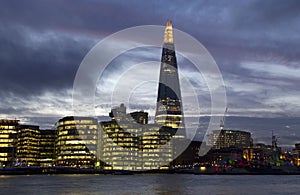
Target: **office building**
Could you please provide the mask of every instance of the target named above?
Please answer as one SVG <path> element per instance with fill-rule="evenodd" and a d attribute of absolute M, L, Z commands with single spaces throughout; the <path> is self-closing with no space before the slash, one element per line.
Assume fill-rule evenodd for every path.
<path fill-rule="evenodd" d="M 57 166 L 78 167 L 87 168 L 94 167 L 97 160 L 96 158 L 98 141 L 98 123 L 96 119 L 89 117 L 77 117 L 69 116 L 63 118 L 58 121 L 57 126 L 57 131 L 55 147 L 56 164 Z"/>
<path fill-rule="evenodd" d="M 100 159 L 106 162 L 103 169 L 118 170 L 129 170 L 133 171 L 142 170 L 159 169 L 168 168 L 165 165 L 169 163 L 172 159 L 172 149 L 171 144 L 169 141 L 171 137 L 171 131 L 175 129 L 168 127 L 161 127 L 156 124 L 147 124 L 148 120 L 148 113 L 141 111 L 129 113 L 126 113 L 126 108 L 123 103 L 118 107 L 113 108 L 108 116 L 112 117 L 111 121 L 106 121 L 100 122 L 101 128 L 101 150 Z"/>
<path fill-rule="evenodd" d="M 43 167 L 53 166 L 54 165 L 55 157 L 55 144 L 56 134 L 56 130 L 40 130 L 39 149 L 40 154 L 39 159 L 40 166 Z"/>
<path fill-rule="evenodd" d="M 250 132 L 235 130 L 220 130 L 222 131 L 216 130 L 218 131 L 213 131 L 208 137 L 208 143 L 213 146 L 213 149 L 233 148 L 241 149 L 246 148 L 252 146 L 253 142 L 253 139 L 251 138 L 251 134 Z"/>
<path fill-rule="evenodd" d="M 0 167 L 11 166 L 14 160 L 16 155 L 17 129 L 19 124 L 19 120 L 13 120 L 1 119 L 0 122 Z"/>
<path fill-rule="evenodd" d="M 16 155 L 17 159 L 16 160 L 16 165 L 27 166 L 39 166 L 39 157 L 40 153 L 39 148 L 39 143 L 40 135 L 39 126 L 29 125 L 21 125 L 18 127 L 17 140 L 17 151 Z"/>

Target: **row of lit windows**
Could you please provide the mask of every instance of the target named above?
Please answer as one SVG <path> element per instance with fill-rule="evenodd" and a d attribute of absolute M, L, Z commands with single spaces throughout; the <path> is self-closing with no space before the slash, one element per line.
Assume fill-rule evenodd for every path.
<path fill-rule="evenodd" d="M 64 145 L 61 146 L 57 148 L 58 152 L 60 150 L 85 150 L 86 148 L 86 146 L 80 145 L 75 146 L 71 145 L 69 147 Z"/>
<path fill-rule="evenodd" d="M 0 153 L 0 157 L 8 156 L 8 154 L 6 153 Z"/>
<path fill-rule="evenodd" d="M 14 139 L 0 139 L 0 143 L 14 142 Z"/>
<path fill-rule="evenodd" d="M 131 143 L 118 143 L 119 146 L 124 147 L 137 147 L 137 144 Z"/>
<path fill-rule="evenodd" d="M 124 142 L 137 142 L 137 138 L 135 137 L 133 138 L 113 138 L 112 140 L 115 142 L 121 143 Z"/>
<path fill-rule="evenodd" d="M 73 130 L 76 132 L 75 135 L 82 135 L 93 134 L 97 134 L 97 131 L 91 130 L 93 131 L 89 130 L 75 129 Z M 73 135 L 75 134 L 68 131 L 70 130 L 59 130 L 58 133 L 59 136 L 63 135 L 67 135 L 69 134 Z"/>
<path fill-rule="evenodd" d="M 19 149 L 23 149 L 26 150 L 24 149 L 31 150 L 38 150 L 41 148 L 37 145 L 21 145 L 17 146 L 18 151 Z"/>
<path fill-rule="evenodd" d="M 74 161 L 69 162 L 67 161 L 62 160 L 58 161 L 58 164 L 61 165 L 73 165 L 75 167 L 78 165 L 83 165 L 81 164 L 86 165 L 90 165 L 91 163 L 91 161 Z M 76 164 L 74 163 L 76 162 Z"/>
<path fill-rule="evenodd" d="M 12 130 L 2 129 L 0 130 L 0 134 L 15 134 L 18 132 L 16 130 Z"/>
<path fill-rule="evenodd" d="M 18 154 L 17 157 L 23 159 L 27 158 L 28 159 L 36 159 L 37 160 L 39 156 L 40 155 L 26 154 Z"/>
<path fill-rule="evenodd" d="M 0 125 L 0 130 L 5 129 L 16 129 L 16 126 L 6 125 Z"/>
<path fill-rule="evenodd" d="M 91 159 L 94 157 L 91 155 L 85 155 L 83 156 L 59 156 L 58 159 L 75 159 L 73 160 L 82 159 Z"/>
<path fill-rule="evenodd" d="M 0 147 L 13 147 L 13 144 L 9 143 L 10 144 L 6 144 L 0 143 Z"/>
<path fill-rule="evenodd" d="M 80 124 L 94 124 L 95 122 L 95 120 L 76 120 L 76 117 L 75 120 L 61 121 L 60 120 L 59 125 L 65 125 Z"/>
<path fill-rule="evenodd" d="M 11 136 L 8 134 L 0 134 L 0 138 L 9 138 Z"/>
<path fill-rule="evenodd" d="M 96 151 L 88 151 L 90 152 L 84 151 L 72 151 L 68 150 L 66 151 L 60 151 L 60 155 L 69 154 L 89 154 L 94 152 Z"/>
<path fill-rule="evenodd" d="M 62 135 L 58 137 L 58 140 L 65 140 L 80 139 L 88 140 L 91 139 L 97 139 L 97 136 L 95 135 L 88 135 L 90 136 L 86 135 Z"/>
<path fill-rule="evenodd" d="M 51 140 L 47 141 L 39 141 L 39 144 L 42 145 L 46 146 L 50 145 L 54 145 L 54 140 Z"/>

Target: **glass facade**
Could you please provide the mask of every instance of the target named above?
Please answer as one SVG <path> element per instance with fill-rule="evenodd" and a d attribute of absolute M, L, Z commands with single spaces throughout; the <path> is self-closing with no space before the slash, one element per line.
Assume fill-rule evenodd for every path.
<path fill-rule="evenodd" d="M 160 127 L 159 125 L 155 124 L 150 124 L 145 127 L 144 132 L 148 132 L 141 136 L 141 149 L 142 151 L 141 155 L 141 159 L 143 166 L 142 168 L 145 170 L 166 169 L 169 169 L 169 164 L 173 159 L 172 141 L 171 143 L 170 140 L 173 133 L 177 130 L 170 127 Z"/>
<path fill-rule="evenodd" d="M 155 123 L 159 125 L 173 128 L 177 129 L 177 133 L 175 137 L 180 138 L 185 138 L 184 118 L 183 117 L 182 102 L 178 71 L 175 49 L 173 37 L 172 23 L 169 20 L 165 29 L 164 38 L 164 42 L 162 52 L 160 73 L 158 91 L 156 112 L 155 119 Z"/>
<path fill-rule="evenodd" d="M 29 166 L 39 166 L 39 158 L 40 154 L 39 141 L 40 135 L 39 126 L 27 125 L 20 125 L 18 129 L 17 142 L 17 153 L 16 157 L 17 157 L 16 161 L 16 165 Z"/>
<path fill-rule="evenodd" d="M 17 130 L 17 128 L 19 124 L 19 120 L 9 120 L 1 119 L 0 122 L 0 167 L 11 166 L 14 160 L 16 153 Z"/>
<path fill-rule="evenodd" d="M 57 137 L 55 145 L 56 157 L 56 165 L 60 166 L 77 167 L 81 167 L 85 168 L 94 167 L 96 162 L 96 158 L 98 139 L 98 123 L 96 119 L 89 117 L 65 117 L 59 120 L 57 126 Z"/>
<path fill-rule="evenodd" d="M 213 131 L 209 136 L 209 141 L 208 139 L 209 145 L 213 145 L 214 150 L 215 149 L 230 148 L 239 148 L 241 149 L 246 148 L 252 146 L 253 142 L 252 138 L 251 137 L 251 133 L 249 132 L 234 130 L 221 130 L 220 134 L 219 135 L 219 131 Z"/>
<path fill-rule="evenodd" d="M 40 162 L 40 166 L 43 167 L 53 166 L 54 165 L 55 155 L 55 144 L 56 134 L 56 130 L 40 130 L 39 148 L 40 154 L 39 160 Z"/>
<path fill-rule="evenodd" d="M 131 115 L 126 113 L 126 108 L 123 103 L 119 106 L 112 109 L 109 115 L 112 119 L 112 121 L 100 122 L 101 130 L 100 129 L 101 142 L 102 150 L 101 148 L 100 159 L 107 163 L 103 167 L 104 169 L 123 170 L 133 170 L 140 169 L 141 165 L 139 159 L 138 151 L 139 151 L 140 140 L 137 135 L 142 132 L 143 125 L 148 121 L 148 114 L 143 112 L 136 112 Z"/>
<path fill-rule="evenodd" d="M 159 125 L 153 124 L 147 124 L 148 120 L 148 113 L 141 111 L 127 114 L 125 106 L 122 103 L 120 107 L 113 108 L 111 114 L 112 120 L 110 121 L 100 122 L 102 130 L 100 130 L 101 138 L 102 142 L 101 143 L 102 151 L 101 149 L 100 159 L 107 163 L 103 165 L 104 169 L 115 170 L 138 170 L 161 169 L 169 166 L 164 166 L 172 160 L 172 150 L 171 143 L 169 142 L 172 128 L 166 127 L 161 128 Z"/>

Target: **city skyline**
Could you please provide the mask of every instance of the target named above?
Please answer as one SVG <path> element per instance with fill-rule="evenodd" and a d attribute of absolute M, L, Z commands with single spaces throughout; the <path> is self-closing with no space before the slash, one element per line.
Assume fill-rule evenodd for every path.
<path fill-rule="evenodd" d="M 72 84 L 78 67 L 85 54 L 99 41 L 110 34 L 129 27 L 148 24 L 163 25 L 167 19 L 174 21 L 174 27 L 190 34 L 204 44 L 215 59 L 221 71 L 227 90 L 228 116 L 245 117 L 260 117 L 252 119 L 254 124 L 244 124 L 236 118 L 232 125 L 228 119 L 226 126 L 241 129 L 248 129 L 255 134 L 259 130 L 263 131 L 258 139 L 265 142 L 273 129 L 282 137 L 282 144 L 300 141 L 297 131 L 300 127 L 299 120 L 300 114 L 299 93 L 299 57 L 296 52 L 300 50 L 299 39 L 299 14 L 296 8 L 298 4 L 292 1 L 273 3 L 269 1 L 258 5 L 256 1 L 229 3 L 225 2 L 213 3 L 197 3 L 186 5 L 176 2 L 165 8 L 162 3 L 147 3 L 143 5 L 138 3 L 136 9 L 120 2 L 104 3 L 92 2 L 83 6 L 78 2 L 74 2 L 71 7 L 67 2 L 54 2 L 46 8 L 41 9 L 38 2 L 21 5 L 22 1 L 17 3 L 12 2 L 3 3 L 1 14 L 0 40 L 2 54 L 0 58 L 1 68 L 1 86 L 0 118 L 17 118 L 29 123 L 38 124 L 45 128 L 50 128 L 62 116 L 72 115 Z M 146 59 L 155 59 L 159 61 L 160 50 L 138 50 L 127 53 L 111 65 L 126 69 L 130 64 L 141 62 Z M 206 108 L 209 102 L 205 99 L 210 95 L 201 81 L 187 66 L 183 66 L 184 59 L 178 57 L 179 67 L 195 84 L 199 91 L 203 115 L 208 115 Z M 145 102 L 145 106 L 130 109 L 137 110 L 142 108 L 146 110 L 155 106 L 156 87 L 150 91 L 140 91 L 140 94 L 148 94 L 149 98 Z M 99 98 L 100 115 L 107 115 L 111 105 L 106 100 Z M 119 78 L 119 71 L 111 71 L 109 81 L 105 90 Z M 149 73 L 154 79 L 158 78 L 158 63 Z M 56 14 L 55 8 L 57 4 L 66 15 Z M 31 6 L 32 12 L 27 13 L 21 8 Z M 276 117 L 280 117 L 283 122 L 275 126 Z M 104 11 L 115 9 L 120 11 L 113 14 Z M 145 5 L 150 9 L 144 13 L 140 11 Z M 256 121 L 260 121 L 262 126 L 255 129 Z M 110 17 L 109 22 L 105 22 L 105 17 Z M 180 11 L 180 7 L 184 7 L 186 11 Z M 88 13 L 84 10 L 93 10 Z M 141 16 L 137 20 L 136 15 Z"/>

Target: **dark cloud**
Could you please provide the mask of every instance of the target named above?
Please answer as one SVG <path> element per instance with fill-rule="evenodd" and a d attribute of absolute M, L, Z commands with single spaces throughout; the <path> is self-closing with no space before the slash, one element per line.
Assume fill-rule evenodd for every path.
<path fill-rule="evenodd" d="M 45 90 L 60 90 L 72 87 L 73 81 L 78 67 L 82 59 L 91 46 L 91 41 L 87 39 L 84 40 L 80 38 L 66 36 L 54 33 L 38 33 L 24 27 L 16 26 L 0 26 L 0 48 L 1 52 L 0 65 L 0 80 L 2 88 L 1 92 L 5 95 L 8 91 L 18 95 L 29 96 L 39 94 Z"/>
<path fill-rule="evenodd" d="M 167 19 L 173 20 L 174 27 L 184 31 L 195 37 L 209 50 L 219 66 L 227 88 L 227 97 L 231 115 L 240 116 L 252 116 L 273 117 L 284 116 L 281 122 L 293 123 L 295 119 L 288 116 L 300 116 L 300 106 L 297 100 L 300 96 L 299 79 L 296 74 L 299 69 L 300 55 L 300 2 L 296 0 L 282 1 L 278 0 L 222 1 L 210 1 L 204 0 L 187 2 L 179 0 L 171 1 L 97 1 L 93 0 L 81 1 L 77 0 L 71 1 L 64 0 L 60 1 L 32 0 L 25 1 L 9 0 L 0 2 L 0 116 L 15 117 L 25 117 L 28 122 L 48 126 L 71 109 L 71 90 L 76 72 L 82 59 L 97 41 L 110 34 L 129 27 L 149 24 L 164 25 Z M 127 56 L 115 60 L 115 66 L 121 67 L 119 71 L 127 68 L 126 63 L 135 63 L 155 59 L 153 55 L 157 53 L 152 50 L 143 49 L 136 51 L 134 55 L 129 52 Z M 281 131 L 288 131 L 282 125 L 268 119 L 255 119 L 255 122 L 242 120 L 228 121 L 229 124 L 240 124 L 255 130 L 270 129 Z M 200 93 L 198 99 L 209 106 L 206 85 L 198 83 L 200 79 L 191 77 L 190 81 Z M 257 136 L 267 138 L 267 130 Z M 297 135 L 295 126 L 293 131 L 288 133 Z M 184 71 L 194 72 L 188 66 Z M 29 118 L 41 115 L 46 118 Z M 288 143 L 288 137 L 283 137 L 284 142 Z M 231 128 L 243 128 L 234 125 Z M 261 128 L 258 124 L 267 125 Z M 117 66 L 122 62 L 125 66 Z M 300 140 L 295 136 L 294 141 Z M 152 54 L 147 57 L 147 52 Z M 143 57 L 137 58 L 137 54 Z"/>

